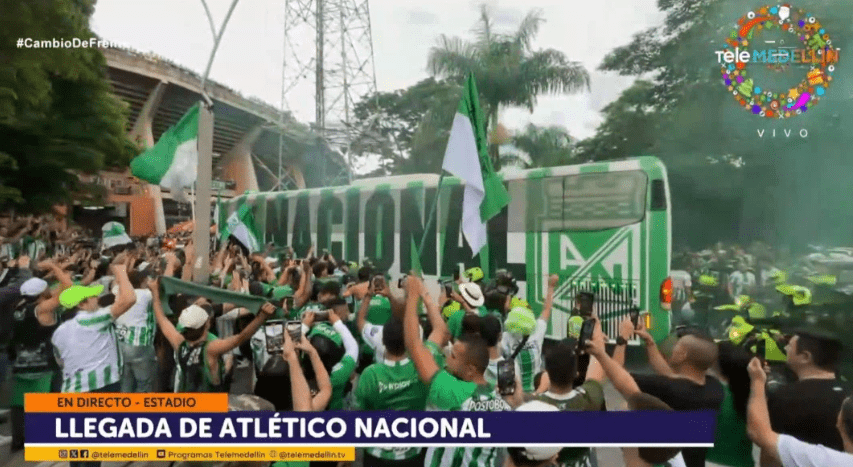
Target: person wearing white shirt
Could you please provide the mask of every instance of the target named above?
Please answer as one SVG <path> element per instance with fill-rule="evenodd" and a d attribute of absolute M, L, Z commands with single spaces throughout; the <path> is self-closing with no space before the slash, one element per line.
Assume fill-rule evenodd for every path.
<path fill-rule="evenodd" d="M 748 370 L 752 381 L 747 413 L 747 433 L 752 441 L 761 448 L 764 455 L 786 467 L 816 467 L 853 466 L 853 398 L 848 397 L 841 406 L 836 424 L 843 441 L 844 452 L 834 450 L 821 445 L 808 444 L 792 437 L 774 432 L 771 426 L 765 389 L 767 377 L 762 364 L 758 358 L 753 358 L 749 365 Z"/>

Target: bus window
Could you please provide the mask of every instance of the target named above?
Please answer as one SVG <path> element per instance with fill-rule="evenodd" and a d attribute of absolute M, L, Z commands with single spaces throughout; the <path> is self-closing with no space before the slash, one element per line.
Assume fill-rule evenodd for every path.
<path fill-rule="evenodd" d="M 525 232 L 558 231 L 563 230 L 562 206 L 563 184 L 563 177 L 545 177 L 514 180 L 508 181 L 508 190 L 511 197 L 511 202 L 508 212 L 508 232 Z"/>
<path fill-rule="evenodd" d="M 643 171 L 616 171 L 573 175 L 564 178 L 563 213 L 563 229 L 567 231 L 601 230 L 617 228 L 639 222 L 643 219 L 645 213 L 648 178 Z"/>
<path fill-rule="evenodd" d="M 664 181 L 661 179 L 656 179 L 652 181 L 651 200 L 651 211 L 657 211 L 666 210 L 667 206 L 667 202 Z"/>

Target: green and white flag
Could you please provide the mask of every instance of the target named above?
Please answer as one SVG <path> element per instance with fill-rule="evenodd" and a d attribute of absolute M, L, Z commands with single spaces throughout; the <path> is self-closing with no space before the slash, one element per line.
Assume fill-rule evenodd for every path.
<path fill-rule="evenodd" d="M 227 241 L 229 236 L 233 236 L 239 242 L 252 253 L 257 252 L 261 250 L 261 236 L 255 225 L 253 214 L 249 205 L 243 203 L 240 208 L 229 216 L 225 226 L 220 229 L 220 238 L 223 242 Z"/>
<path fill-rule="evenodd" d="M 130 166 L 133 175 L 151 184 L 161 186 L 170 190 L 173 196 L 183 199 L 183 189 L 193 184 L 197 179 L 198 149 L 199 104 L 196 104 L 182 117 L 176 125 L 168 129 L 154 146 L 132 160 Z"/>
<path fill-rule="evenodd" d="M 472 250 L 472 256 L 476 256 L 487 243 L 487 222 L 509 204 L 510 198 L 501 180 L 495 173 L 489 157 L 485 126 L 485 118 L 479 103 L 479 97 L 474 77 L 472 73 L 467 78 L 462 100 L 457 109 L 445 154 L 442 169 L 462 179 L 465 183 L 462 220 L 462 231 Z"/>

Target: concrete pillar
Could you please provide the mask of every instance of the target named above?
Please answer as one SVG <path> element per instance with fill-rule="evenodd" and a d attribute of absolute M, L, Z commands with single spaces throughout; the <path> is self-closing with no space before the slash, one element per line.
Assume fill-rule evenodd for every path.
<path fill-rule="evenodd" d="M 231 150 L 224 157 L 223 162 L 223 174 L 226 179 L 234 180 L 236 184 L 234 191 L 237 194 L 241 194 L 248 190 L 259 190 L 256 172 L 252 158 L 252 148 L 263 130 L 263 126 L 260 124 L 251 128 Z"/>
<path fill-rule="evenodd" d="M 168 83 L 164 81 L 160 81 L 156 86 L 149 96 L 142 108 L 138 117 L 134 123 L 130 133 L 131 138 L 141 141 L 148 148 L 153 147 L 155 143 L 153 135 L 153 119 L 165 93 Z M 158 235 L 164 235 L 166 232 L 166 225 L 161 191 L 159 186 L 153 185 L 149 185 L 149 191 L 154 201 L 154 207 L 155 227 Z"/>

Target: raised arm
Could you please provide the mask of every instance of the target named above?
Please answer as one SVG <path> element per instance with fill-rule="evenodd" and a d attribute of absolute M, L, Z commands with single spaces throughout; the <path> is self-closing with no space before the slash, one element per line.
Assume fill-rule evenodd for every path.
<path fill-rule="evenodd" d="M 311 278 L 312 270 L 307 261 L 302 262 L 303 269 L 300 278 L 300 282 L 299 287 L 294 296 L 294 304 L 295 308 L 301 308 L 307 303 L 311 296 L 312 284 Z"/>
<path fill-rule="evenodd" d="M 293 342 L 288 332 L 284 332 L 283 351 L 282 357 L 287 362 L 291 385 L 291 394 L 293 407 L 293 411 L 300 412 L 312 411 L 310 389 L 301 367 Z"/>
<path fill-rule="evenodd" d="M 217 357 L 226 353 L 239 346 L 253 335 L 260 327 L 275 311 L 275 307 L 270 303 L 265 303 L 261 308 L 256 317 L 239 333 L 223 339 L 216 339 L 209 343 L 207 347 L 207 352 L 213 357 Z"/>
<path fill-rule="evenodd" d="M 587 379 L 593 379 L 603 382 L 605 374 L 610 379 L 614 387 L 626 398 L 637 393 L 641 392 L 639 387 L 631 375 L 619 364 L 610 357 L 606 352 L 605 343 L 606 339 L 604 334 L 601 329 L 600 321 L 596 320 L 596 325 L 592 341 L 587 346 L 587 350 L 593 358 L 591 358 L 587 374 Z"/>
<path fill-rule="evenodd" d="M 358 332 L 361 334 L 366 323 L 366 319 L 372 297 L 372 285 L 368 288 L 368 293 L 362 298 L 356 319 L 356 324 Z"/>
<path fill-rule="evenodd" d="M 330 376 L 323 363 L 317 351 L 303 335 L 301 340 L 297 345 L 298 349 L 302 350 L 309 355 L 318 387 L 318 392 L 312 399 L 309 389 L 308 398 L 310 401 L 310 410 L 315 411 L 323 411 L 329 405 L 333 390 Z"/>
<path fill-rule="evenodd" d="M 165 315 L 162 306 L 160 296 L 160 285 L 159 280 L 155 281 L 149 281 L 149 288 L 152 293 L 152 306 L 157 324 L 164 336 L 173 348 L 177 350 L 181 344 L 185 339 L 182 334 L 178 332 L 174 326 Z"/>
<path fill-rule="evenodd" d="M 639 329 L 635 331 L 635 334 L 641 337 L 644 341 L 646 345 L 647 353 L 650 366 L 654 369 L 657 374 L 664 376 L 671 377 L 675 376 L 675 373 L 666 360 L 658 348 L 654 340 L 645 328 L 644 322 L 641 320 L 639 323 Z"/>
<path fill-rule="evenodd" d="M 114 319 L 119 317 L 128 311 L 136 302 L 137 298 L 134 290 L 129 280 L 127 273 L 127 266 L 124 264 L 114 264 L 111 268 L 119 289 L 118 293 L 113 304 L 110 309 L 112 315 Z"/>
<path fill-rule="evenodd" d="M 38 321 L 43 325 L 48 326 L 55 324 L 56 320 L 54 312 L 59 306 L 59 297 L 62 292 L 73 285 L 70 275 L 55 264 L 57 263 L 50 261 L 39 263 L 38 267 L 43 270 L 51 270 L 56 277 L 60 281 L 60 285 L 56 290 L 51 293 L 51 297 L 38 305 L 35 310 Z"/>
<path fill-rule="evenodd" d="M 539 317 L 539 319 L 545 321 L 546 323 L 549 322 L 552 310 L 553 300 L 554 291 L 557 285 L 559 279 L 557 275 L 551 275 L 548 282 L 548 288 L 542 312 Z"/>
<path fill-rule="evenodd" d="M 428 292 L 427 288 L 422 286 L 421 289 L 421 295 L 427 314 L 428 319 L 432 327 L 432 332 L 427 336 L 428 340 L 436 344 L 439 348 L 443 348 L 450 339 L 450 333 L 446 323 L 442 317 L 439 307 L 431 297 Z"/>
<path fill-rule="evenodd" d="M 420 279 L 416 277 L 410 277 L 407 281 L 406 307 L 404 318 L 404 339 L 405 345 L 411 357 L 420 378 L 426 384 L 431 384 L 433 377 L 439 372 L 439 368 L 432 355 L 426 347 L 421 339 L 420 334 L 419 324 L 417 316 L 417 307 L 422 291 L 423 285 Z"/>
<path fill-rule="evenodd" d="M 748 370 L 751 380 L 750 394 L 747 409 L 747 433 L 749 437 L 762 451 L 762 457 L 768 457 L 775 462 L 781 462 L 778 447 L 779 434 L 773 431 L 770 420 L 765 389 L 766 383 L 766 376 L 761 361 L 757 358 L 753 358 L 748 365 Z"/>
<path fill-rule="evenodd" d="M 334 310 L 329 310 L 329 319 L 332 324 L 334 329 L 338 332 L 342 339 L 345 351 L 345 356 L 350 356 L 357 363 L 359 359 L 359 347 L 357 342 L 350 331 Z"/>

